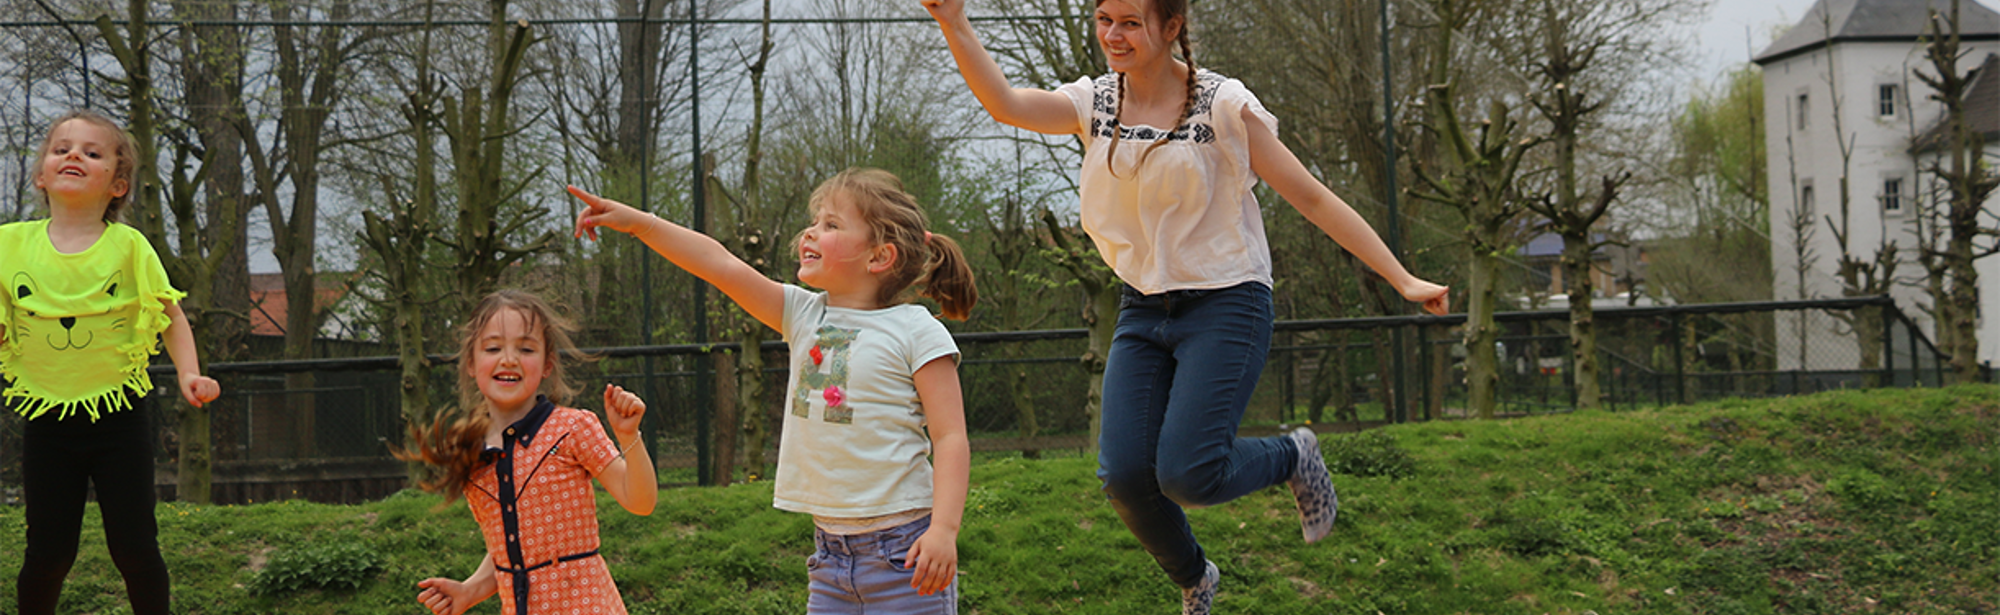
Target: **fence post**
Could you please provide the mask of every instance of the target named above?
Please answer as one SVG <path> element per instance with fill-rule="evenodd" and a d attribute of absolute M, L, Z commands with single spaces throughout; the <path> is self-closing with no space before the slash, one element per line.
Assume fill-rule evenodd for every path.
<path fill-rule="evenodd" d="M 1282 424 L 1288 424 L 1290 418 L 1296 414 L 1295 407 L 1295 385 L 1297 367 L 1295 362 L 1296 348 L 1292 332 L 1282 332 L 1280 341 L 1287 350 L 1280 362 L 1283 370 L 1282 385 L 1282 395 L 1283 401 L 1279 412 L 1278 421 Z"/>
<path fill-rule="evenodd" d="M 1893 327 L 1895 323 L 1893 316 L 1893 302 L 1887 302 L 1878 309 L 1881 322 L 1883 357 L 1882 366 L 1882 379 L 1881 388 L 1895 387 L 1894 371 L 1893 342 Z M 1913 361 L 1916 356 L 1912 354 Z"/>
<path fill-rule="evenodd" d="M 1685 393 L 1686 384 L 1685 363 L 1683 353 L 1682 325 L 1683 319 L 1681 311 L 1675 309 L 1669 316 L 1671 333 L 1670 337 L 1674 364 L 1674 382 L 1675 404 L 1686 404 Z"/>
<path fill-rule="evenodd" d="M 1415 328 L 1417 335 L 1416 343 L 1419 356 L 1419 366 L 1418 370 L 1422 375 L 1419 379 L 1418 385 L 1421 391 L 1421 401 L 1423 410 L 1422 417 L 1427 421 L 1436 419 L 1431 411 L 1433 404 L 1433 380 L 1434 374 L 1429 337 L 1429 327 L 1420 325 Z"/>
<path fill-rule="evenodd" d="M 1398 324 L 1392 331 L 1392 383 L 1384 383 L 1394 388 L 1390 401 L 1393 407 L 1388 409 L 1390 414 L 1388 418 L 1391 423 L 1404 423 L 1408 421 L 1408 391 L 1406 387 L 1404 355 L 1406 347 L 1405 340 L 1405 325 Z"/>

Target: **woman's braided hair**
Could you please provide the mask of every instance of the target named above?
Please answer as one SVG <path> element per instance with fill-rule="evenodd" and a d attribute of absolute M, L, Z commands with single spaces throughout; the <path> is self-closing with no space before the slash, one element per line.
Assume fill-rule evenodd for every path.
<path fill-rule="evenodd" d="M 1197 92 L 1197 68 L 1192 55 L 1187 14 L 1188 0 L 1150 0 L 1153 14 L 1163 24 L 1179 17 L 1180 25 L 1176 40 L 1183 60 L 1187 66 L 1186 93 L 1179 116 L 1172 125 L 1145 149 L 1135 167 L 1141 166 L 1153 150 L 1165 144 L 1171 134 L 1179 130 L 1192 113 Z M 1115 178 L 1117 175 L 1113 162 L 1122 134 L 1122 108 L 1126 90 L 1126 75 L 1121 72 L 1118 76 L 1118 93 L 1111 130 L 1112 134 L 1106 159 L 1107 166 Z M 1097 0 L 1100 6 L 1104 0 Z"/>

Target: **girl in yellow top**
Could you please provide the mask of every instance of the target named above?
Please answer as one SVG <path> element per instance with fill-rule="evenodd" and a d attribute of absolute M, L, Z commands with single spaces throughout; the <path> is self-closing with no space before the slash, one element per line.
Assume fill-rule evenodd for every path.
<path fill-rule="evenodd" d="M 0 374 L 8 383 L 2 396 L 8 407 L 27 418 L 22 461 L 27 543 L 17 581 L 17 610 L 23 615 L 54 614 L 64 580 L 75 558 L 87 491 L 94 483 L 111 556 L 124 578 L 135 615 L 169 613 L 169 577 L 156 540 L 152 453 L 146 416 L 132 408 L 152 385 L 145 371 L 163 333 L 184 399 L 199 407 L 220 395 L 217 382 L 200 374 L 192 333 L 177 300 L 185 295 L 169 285 L 161 260 L 141 233 L 117 221 L 133 185 L 136 147 L 130 135 L 108 117 L 79 110 L 57 120 L 44 141 L 33 181 L 46 197 L 50 218 L 0 226 L 0 349 Z"/>

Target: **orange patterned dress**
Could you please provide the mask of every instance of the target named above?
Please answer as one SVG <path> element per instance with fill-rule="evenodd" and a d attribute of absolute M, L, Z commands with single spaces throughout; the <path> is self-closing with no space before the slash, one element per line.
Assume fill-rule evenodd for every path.
<path fill-rule="evenodd" d="M 542 397 L 528 415 L 504 430 L 501 449 L 487 449 L 494 462 L 475 472 L 465 492 L 495 566 L 504 615 L 623 614 L 627 612 L 602 556 L 598 556 L 599 539 L 592 479 L 620 454 L 592 412 L 557 406 Z"/>

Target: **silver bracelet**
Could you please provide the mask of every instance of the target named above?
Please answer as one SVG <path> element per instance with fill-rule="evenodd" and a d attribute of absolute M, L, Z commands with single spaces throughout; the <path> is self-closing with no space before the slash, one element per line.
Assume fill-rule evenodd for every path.
<path fill-rule="evenodd" d="M 635 446 L 637 446 L 643 442 L 643 436 L 642 431 L 638 433 L 636 433 L 632 441 L 620 450 L 619 454 L 616 458 L 620 459 L 624 458 L 629 450 Z"/>

